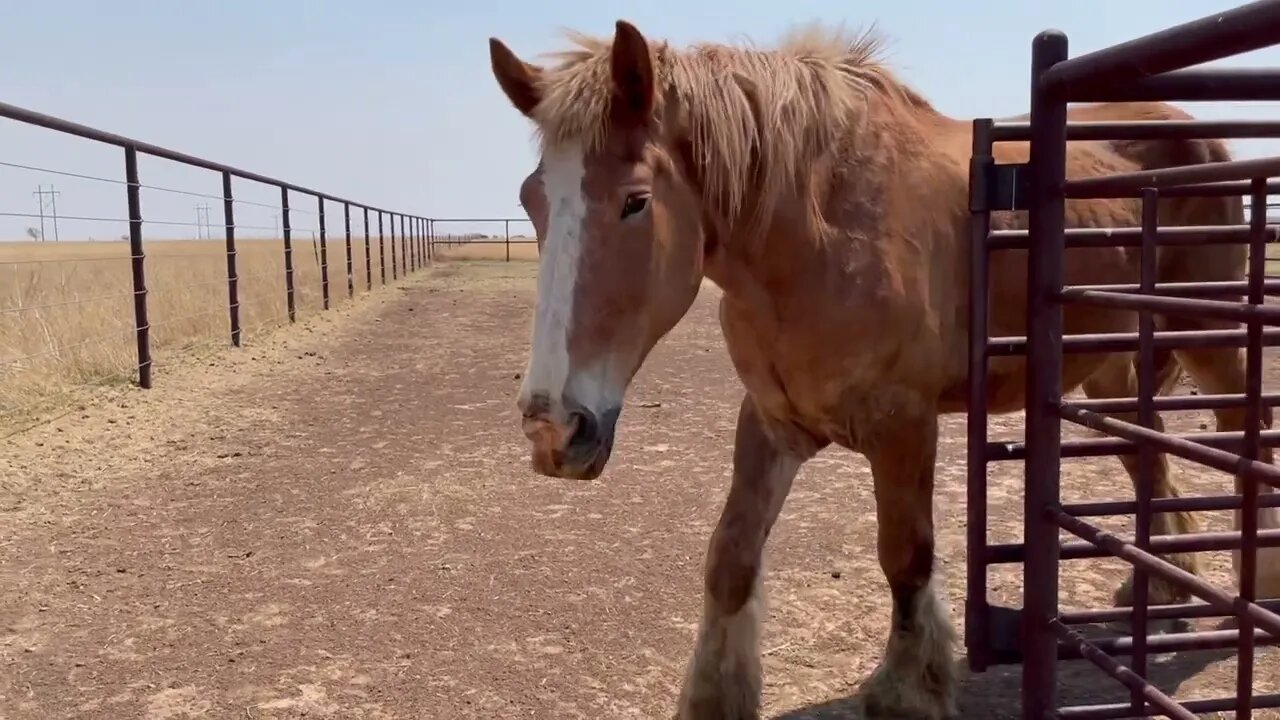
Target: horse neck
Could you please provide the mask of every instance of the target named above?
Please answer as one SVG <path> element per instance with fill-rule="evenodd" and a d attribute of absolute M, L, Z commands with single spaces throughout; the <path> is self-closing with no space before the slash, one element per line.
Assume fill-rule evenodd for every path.
<path fill-rule="evenodd" d="M 941 169 L 940 149 L 964 140 L 965 124 L 927 107 L 881 106 L 873 101 L 867 104 L 867 116 L 850 123 L 849 137 L 830 152 L 820 155 L 796 187 L 773 204 L 766 217 L 753 217 L 753 197 L 745 203 L 747 209 L 736 218 L 712 217 L 709 224 L 716 234 L 715 250 L 707 259 L 704 273 L 730 296 L 758 305 L 792 292 L 809 293 L 815 280 L 856 267 L 868 272 L 895 263 L 904 249 L 889 246 L 891 233 L 885 233 L 887 196 L 900 191 L 901 178 L 928 176 Z"/>

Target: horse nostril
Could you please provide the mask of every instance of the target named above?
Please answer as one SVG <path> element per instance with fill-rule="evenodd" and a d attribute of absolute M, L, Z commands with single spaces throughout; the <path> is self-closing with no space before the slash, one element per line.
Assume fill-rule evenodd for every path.
<path fill-rule="evenodd" d="M 524 419 L 531 420 L 546 416 L 549 412 L 550 402 L 548 397 L 543 393 L 534 393 L 526 400 L 517 403 Z"/>
<path fill-rule="evenodd" d="M 599 426 L 593 414 L 586 410 L 572 412 L 571 417 L 575 424 L 575 429 L 568 442 L 568 446 L 573 447 L 589 446 L 594 444 L 598 437 Z"/>

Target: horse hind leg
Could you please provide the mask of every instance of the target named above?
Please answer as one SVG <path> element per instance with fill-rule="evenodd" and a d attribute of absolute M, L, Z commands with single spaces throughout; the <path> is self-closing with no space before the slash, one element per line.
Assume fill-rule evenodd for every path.
<path fill-rule="evenodd" d="M 1117 354 L 1108 359 L 1096 372 L 1084 381 L 1083 388 L 1088 397 L 1096 399 L 1134 397 L 1138 394 L 1138 376 L 1130 354 Z M 1197 525 L 1191 513 L 1179 511 L 1151 514 L 1150 535 L 1171 535 L 1196 532 Z M 1153 459 L 1151 497 L 1156 498 L 1180 497 L 1181 492 L 1171 476 L 1168 458 L 1165 453 L 1156 452 Z M 1174 604 L 1189 600 L 1189 594 L 1179 586 L 1153 576 L 1149 581 L 1149 603 L 1154 604 Z M 1157 359 L 1155 393 L 1159 394 L 1176 379 L 1179 367 L 1168 354 Z M 1164 560 L 1187 572 L 1200 575 L 1200 566 L 1195 553 L 1179 553 L 1163 556 Z M 1137 492 L 1141 459 L 1138 454 L 1120 455 L 1121 462 Z M 1117 590 L 1114 597 L 1116 606 L 1130 606 L 1133 601 L 1133 576 L 1131 573 Z M 1137 413 L 1106 413 L 1117 419 L 1132 423 L 1137 423 Z M 1153 430 L 1164 432 L 1163 420 L 1156 412 L 1153 417 Z"/>
<path fill-rule="evenodd" d="M 1243 393 L 1245 388 L 1244 354 L 1237 348 L 1203 348 L 1178 351 L 1179 359 L 1204 394 L 1220 394 Z M 1260 548 L 1257 552 L 1257 562 L 1255 591 L 1258 598 L 1280 598 L 1280 548 Z M 1217 430 L 1221 432 L 1236 432 L 1246 428 L 1246 411 L 1242 408 L 1228 408 L 1215 410 Z M 1258 511 L 1258 529 L 1280 529 L 1280 508 L 1266 508 Z M 1262 428 L 1270 428 L 1272 424 L 1271 408 L 1266 408 L 1260 420 Z M 1272 448 L 1261 448 L 1259 460 L 1269 464 L 1273 462 Z M 1233 568 L 1239 578 L 1240 551 L 1232 552 Z M 1233 513 L 1233 528 L 1239 530 L 1243 513 L 1236 509 Z M 1275 492 L 1270 486 L 1259 484 L 1260 495 Z M 1242 480 L 1237 476 L 1235 480 L 1235 493 L 1243 492 Z"/>

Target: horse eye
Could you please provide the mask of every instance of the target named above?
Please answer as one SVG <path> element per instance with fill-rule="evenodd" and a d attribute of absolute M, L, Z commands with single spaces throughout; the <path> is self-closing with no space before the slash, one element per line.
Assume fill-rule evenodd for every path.
<path fill-rule="evenodd" d="M 627 197 L 624 202 L 621 217 L 625 219 L 644 210 L 647 206 L 650 196 L 648 193 L 635 193 Z"/>

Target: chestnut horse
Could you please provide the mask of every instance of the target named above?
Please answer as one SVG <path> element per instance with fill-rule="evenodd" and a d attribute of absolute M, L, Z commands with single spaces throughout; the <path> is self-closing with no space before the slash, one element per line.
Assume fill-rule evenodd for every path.
<path fill-rule="evenodd" d="M 862 688 L 867 717 L 939 718 L 955 712 L 954 632 L 936 586 L 932 495 L 939 415 L 966 410 L 968 260 L 967 187 L 972 125 L 945 116 L 896 79 L 878 58 L 878 40 L 815 28 L 792 34 L 773 50 L 708 44 L 681 50 L 647 41 L 635 27 L 620 20 L 613 41 L 582 36 L 548 68 L 526 63 L 495 38 L 490 41 L 492 71 L 510 103 L 537 126 L 542 160 L 521 186 L 521 199 L 536 229 L 540 252 L 531 354 L 518 402 L 536 471 L 552 477 L 590 479 L 600 476 L 609 458 L 626 388 L 652 348 L 687 312 L 705 276 L 722 289 L 720 319 L 729 354 L 746 391 L 738 417 L 731 487 L 706 557 L 703 616 L 677 709 L 680 719 L 757 718 L 761 707 L 762 550 L 798 469 L 831 443 L 865 454 L 872 470 L 878 523 L 878 556 L 893 599 L 892 624 L 882 664 Z M 1227 159 L 1227 148 L 1218 141 L 1072 142 L 1067 172 L 1078 177 Z M 1162 248 L 1159 281 L 1223 281 L 1244 277 L 1245 247 Z M 1103 398 L 1136 394 L 1133 353 L 1067 356 L 1063 386 Z M 993 335 L 1025 334 L 1026 252 L 1001 252 L 990 267 Z M 1243 362 L 1238 349 L 1191 349 L 1164 360 L 1161 383 L 1167 387 L 1182 366 L 1207 393 L 1243 392 Z M 1136 283 L 1137 259 L 1125 249 L 1069 250 L 1065 275 L 1071 284 Z M 1237 199 L 1170 199 L 1160 207 L 1165 224 L 1203 225 L 1244 222 Z M 1070 226 L 1139 226 L 1140 204 L 1131 200 L 1068 201 Z M 1020 358 L 996 358 L 990 364 L 991 411 L 1022 408 L 1025 366 Z M 1138 322 L 1133 312 L 1068 307 L 1063 318 L 1068 333 L 1131 332 Z M 1163 103 L 1076 107 L 1072 120 L 1188 118 Z M 1280 594 L 1280 555 L 1261 559 L 1259 591 Z M 1186 514 L 1157 514 L 1153 533 L 1181 533 L 1194 527 Z M 1159 456 L 1155 495 L 1177 495 L 1164 455 Z M 1224 327 L 1217 321 L 1160 317 L 1161 328 Z M 1244 412 L 1226 409 L 1217 413 L 1219 430 L 1241 430 Z M 1177 588 L 1153 582 L 1153 603 L 1185 598 Z M 1026 144 L 997 147 L 1002 162 L 1026 160 Z M 1025 227 L 1025 212 L 995 216 L 995 227 Z M 1169 560 L 1196 572 L 1194 555 Z M 1280 525 L 1272 512 L 1261 526 Z M 1116 601 L 1128 602 L 1128 581 Z"/>

